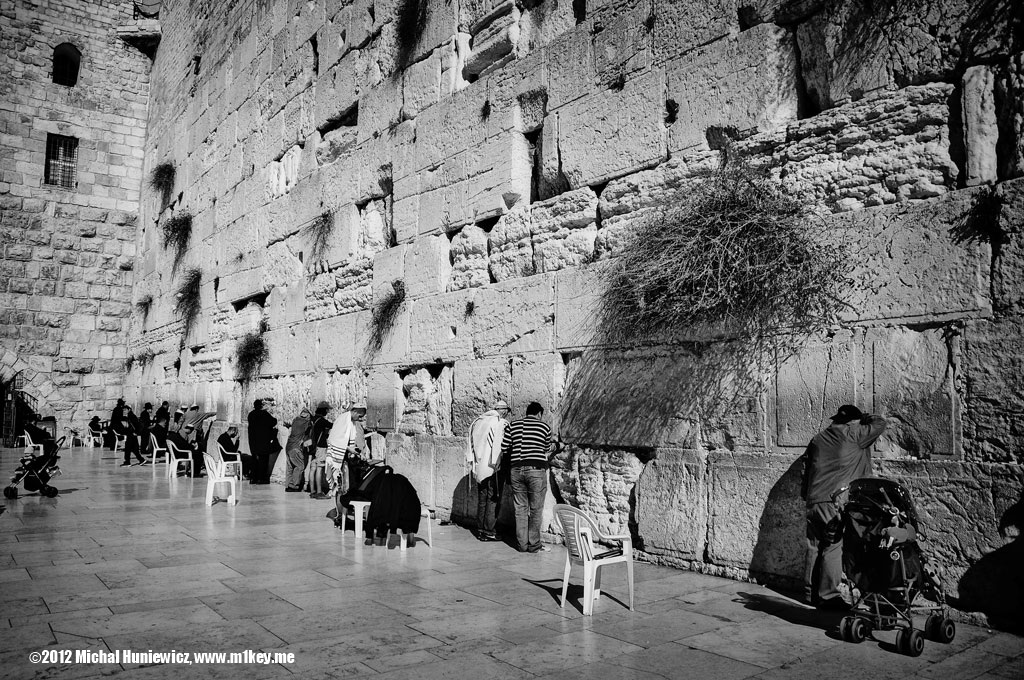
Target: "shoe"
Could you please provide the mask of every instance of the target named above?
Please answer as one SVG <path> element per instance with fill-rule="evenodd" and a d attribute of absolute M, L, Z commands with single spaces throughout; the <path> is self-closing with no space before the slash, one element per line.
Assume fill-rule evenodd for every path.
<path fill-rule="evenodd" d="M 829 611 L 848 611 L 852 608 L 847 602 L 840 597 L 834 597 L 826 600 L 819 601 L 816 605 L 817 609 Z"/>
<path fill-rule="evenodd" d="M 537 553 L 547 553 L 552 551 L 551 547 L 544 545 L 535 550 L 528 550 L 528 552 L 536 554 Z"/>
<path fill-rule="evenodd" d="M 300 488 L 286 487 L 285 492 L 289 492 L 292 493 L 296 492 L 300 492 L 303 490 Z"/>
<path fill-rule="evenodd" d="M 477 535 L 477 539 L 482 542 L 495 542 L 500 540 L 497 535 L 493 534 L 485 533 L 481 533 Z"/>
<path fill-rule="evenodd" d="M 368 539 L 365 539 L 364 544 L 366 546 L 374 546 L 374 539 L 370 538 L 366 538 Z"/>
<path fill-rule="evenodd" d="M 375 537 L 374 540 L 374 545 L 377 546 L 382 546 L 386 545 L 387 539 L 387 537 Z"/>
<path fill-rule="evenodd" d="M 122 467 L 131 466 L 131 463 L 129 462 L 124 462 L 120 464 L 119 467 Z"/>

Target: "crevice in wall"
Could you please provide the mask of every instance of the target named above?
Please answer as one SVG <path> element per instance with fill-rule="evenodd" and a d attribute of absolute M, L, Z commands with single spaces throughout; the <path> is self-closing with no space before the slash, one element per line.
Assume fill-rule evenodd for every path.
<path fill-rule="evenodd" d="M 576 25 L 583 23 L 586 19 L 587 15 L 587 5 L 586 0 L 572 0 L 572 10 Z"/>
<path fill-rule="evenodd" d="M 795 80 L 797 103 L 797 120 L 814 117 L 822 111 L 818 94 L 809 87 L 803 72 L 800 46 L 794 29 L 790 34 L 794 51 L 794 58 L 796 66 L 796 76 Z"/>
<path fill-rule="evenodd" d="M 240 312 L 251 303 L 255 303 L 261 308 L 265 307 L 268 294 L 266 293 L 260 293 L 248 297 L 233 301 L 231 303 L 235 312 Z"/>
<path fill-rule="evenodd" d="M 664 120 L 666 127 L 672 126 L 677 120 L 679 109 L 679 105 L 673 98 L 667 98 L 665 101 L 665 115 Z"/>
<path fill-rule="evenodd" d="M 540 187 L 541 181 L 541 128 L 536 130 L 525 132 L 524 136 L 528 144 L 528 150 L 531 173 L 531 177 L 529 203 L 533 203 L 539 200 L 541 195 L 541 191 Z"/>
<path fill-rule="evenodd" d="M 960 80 L 955 85 L 949 97 L 949 152 L 950 158 L 957 168 L 957 188 L 966 188 L 967 174 L 967 155 L 964 120 L 962 114 L 964 91 Z"/>
<path fill-rule="evenodd" d="M 309 42 L 311 47 L 313 60 L 313 65 L 312 63 L 314 77 L 319 76 L 320 58 L 316 34 L 315 34 L 310 37 Z"/>
<path fill-rule="evenodd" d="M 358 116 L 359 102 L 357 101 L 344 111 L 334 118 L 330 119 L 323 125 L 317 129 L 322 138 L 329 133 L 344 127 L 356 127 L 358 124 Z"/>

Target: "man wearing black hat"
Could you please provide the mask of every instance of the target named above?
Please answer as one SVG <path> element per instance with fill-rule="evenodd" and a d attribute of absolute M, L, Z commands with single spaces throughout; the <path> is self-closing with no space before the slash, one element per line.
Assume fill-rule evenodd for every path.
<path fill-rule="evenodd" d="M 854 405 L 842 405 L 831 419 L 832 424 L 812 439 L 804 455 L 802 496 L 806 503 L 808 549 L 805 568 L 805 594 L 808 602 L 824 609 L 848 609 L 838 588 L 842 578 L 841 516 L 832 496 L 855 479 L 872 476 L 870 447 L 885 431 L 887 424 L 883 417 L 863 413 Z"/>
<path fill-rule="evenodd" d="M 250 452 L 253 458 L 253 468 L 250 481 L 253 484 L 270 484 L 270 479 L 269 459 L 272 452 L 272 445 L 276 440 L 276 430 L 277 420 L 263 408 L 263 400 L 257 399 L 254 403 L 254 408 L 248 415 L 248 435 Z"/>

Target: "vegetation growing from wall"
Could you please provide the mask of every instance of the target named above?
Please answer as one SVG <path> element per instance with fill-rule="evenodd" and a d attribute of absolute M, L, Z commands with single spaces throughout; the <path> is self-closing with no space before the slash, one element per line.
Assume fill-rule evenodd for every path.
<path fill-rule="evenodd" d="M 392 282 L 392 288 L 374 307 L 372 311 L 370 333 L 367 343 L 367 350 L 370 356 L 376 355 L 382 348 L 384 342 L 393 329 L 406 296 L 404 281 L 396 280 Z"/>
<path fill-rule="evenodd" d="M 201 293 L 202 271 L 196 267 L 186 271 L 183 276 L 177 292 L 177 302 L 175 306 L 175 313 L 183 320 L 183 332 L 181 340 L 182 347 L 188 338 L 201 311 Z"/>
<path fill-rule="evenodd" d="M 168 161 L 164 161 L 153 168 L 150 178 L 150 186 L 159 194 L 161 201 L 161 211 L 170 204 L 176 175 L 176 170 L 174 164 Z"/>
<path fill-rule="evenodd" d="M 427 20 L 427 10 L 428 0 L 399 0 L 396 22 L 397 60 L 399 67 L 403 69 L 410 65 L 418 43 Z"/>
<path fill-rule="evenodd" d="M 335 222 L 333 212 L 325 211 L 308 225 L 305 230 L 305 236 L 310 249 L 307 265 L 311 270 L 315 270 L 317 264 L 324 260 L 327 255 L 331 238 L 334 232 Z"/>
<path fill-rule="evenodd" d="M 170 249 L 174 251 L 174 259 L 173 268 L 177 269 L 181 262 L 188 247 L 191 235 L 193 218 L 190 212 L 181 212 L 166 220 L 163 226 L 163 245 L 165 249 Z"/>
<path fill-rule="evenodd" d="M 269 356 L 269 352 L 261 332 L 250 332 L 241 337 L 236 347 L 236 379 L 244 383 L 248 383 L 258 376 L 260 369 Z"/>
<path fill-rule="evenodd" d="M 822 242 L 810 229 L 818 222 L 807 208 L 783 193 L 773 181 L 742 162 L 731 160 L 698 184 L 681 202 L 648 220 L 635 232 L 614 265 L 601 301 L 600 331 L 610 344 L 629 345 L 674 333 L 706 328 L 721 329 L 728 337 L 748 339 L 780 336 L 805 337 L 832 326 L 844 304 L 842 297 L 849 284 L 843 248 Z"/>
<path fill-rule="evenodd" d="M 137 311 L 142 318 L 143 322 L 145 322 L 151 309 L 153 301 L 153 297 L 147 293 L 137 301 L 135 305 Z"/>

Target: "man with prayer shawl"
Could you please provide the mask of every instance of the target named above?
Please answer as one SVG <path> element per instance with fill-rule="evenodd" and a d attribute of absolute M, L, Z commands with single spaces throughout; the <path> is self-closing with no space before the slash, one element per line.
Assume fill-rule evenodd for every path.
<path fill-rule="evenodd" d="M 504 431 L 508 424 L 509 406 L 503 401 L 499 400 L 494 403 L 490 409 L 474 420 L 470 428 L 470 434 L 465 453 L 467 463 L 471 466 L 473 475 L 478 485 L 477 538 L 481 541 L 494 541 L 498 540 L 495 530 L 497 505 L 499 494 L 496 471 L 500 458 Z"/>

